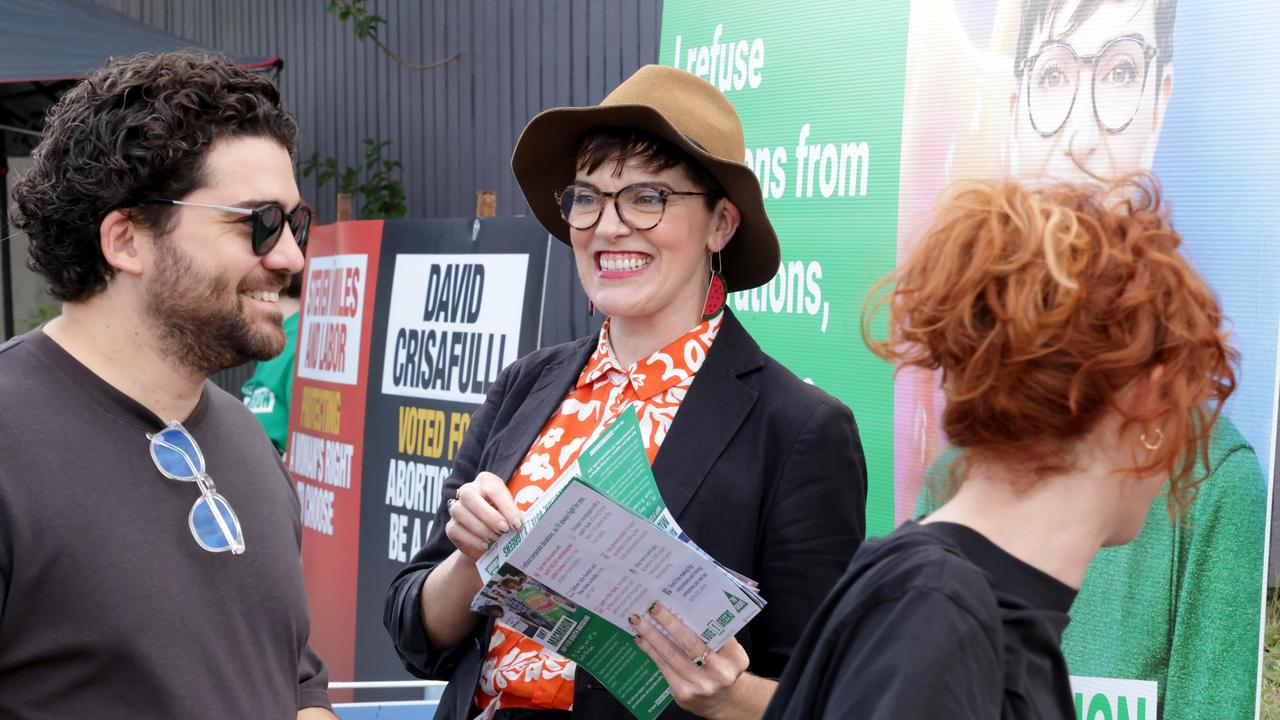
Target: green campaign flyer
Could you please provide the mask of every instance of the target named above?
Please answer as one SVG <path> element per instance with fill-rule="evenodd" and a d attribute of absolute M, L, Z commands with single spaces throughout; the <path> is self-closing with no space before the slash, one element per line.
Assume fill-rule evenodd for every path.
<path fill-rule="evenodd" d="M 680 532 L 661 497 L 646 458 L 634 410 L 626 411 L 584 451 L 576 467 L 571 467 L 526 514 L 525 527 L 501 537 L 477 564 L 486 583 L 473 601 L 472 610 L 493 617 L 584 667 L 639 719 L 655 718 L 671 700 L 669 687 L 656 666 L 636 645 L 627 619 L 635 614 L 647 619 L 647 607 L 659 601 L 696 632 L 713 652 L 736 633 L 764 606 L 751 581 L 722 567 Z"/>

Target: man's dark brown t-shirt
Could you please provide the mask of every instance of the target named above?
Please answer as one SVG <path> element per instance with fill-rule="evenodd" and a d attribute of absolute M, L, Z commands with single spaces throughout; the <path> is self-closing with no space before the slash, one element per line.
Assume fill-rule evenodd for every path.
<path fill-rule="evenodd" d="M 288 477 L 260 426 L 238 400 L 208 383 L 192 416 L 181 420 L 202 449 L 208 473 L 240 519 L 246 549 L 242 555 L 209 552 L 196 545 L 187 517 L 200 492 L 195 484 L 162 477 L 151 460 L 147 433 L 163 429 L 163 420 L 92 373 L 37 329 L 0 346 L 0 718 L 183 718 L 294 718 L 299 707 L 328 705 L 325 667 L 308 645 L 309 625 L 301 572 L 299 506 Z"/>

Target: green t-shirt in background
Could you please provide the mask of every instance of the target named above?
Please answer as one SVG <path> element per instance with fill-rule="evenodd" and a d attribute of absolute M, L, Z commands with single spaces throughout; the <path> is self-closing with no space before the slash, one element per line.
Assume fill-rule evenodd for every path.
<path fill-rule="evenodd" d="M 1127 545 L 1102 549 L 1091 564 L 1070 613 L 1072 619 L 1062 641 L 1071 675 L 1157 681 L 1160 717 L 1164 720 L 1199 720 L 1203 718 L 1252 718 L 1254 714 L 1264 567 L 1266 485 L 1256 454 L 1229 419 L 1221 417 L 1210 440 L 1209 459 L 1212 470 L 1180 524 L 1170 522 L 1163 497 L 1153 504 L 1138 538 Z M 915 510 L 920 516 L 940 506 L 930 489 L 945 488 L 950 464 L 960 453 L 951 448 L 932 464 Z"/>
<path fill-rule="evenodd" d="M 283 454 L 287 444 L 290 397 L 296 350 L 297 332 L 299 315 L 295 313 L 283 321 L 286 343 L 281 354 L 270 360 L 258 363 L 251 378 L 242 386 L 243 401 L 263 426 L 268 436 L 278 452 Z"/>

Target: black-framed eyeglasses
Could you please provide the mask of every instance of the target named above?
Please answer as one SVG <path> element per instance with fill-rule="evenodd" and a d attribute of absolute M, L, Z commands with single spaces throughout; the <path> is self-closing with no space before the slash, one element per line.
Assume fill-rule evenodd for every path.
<path fill-rule="evenodd" d="M 1026 79 L 1027 107 L 1032 126 L 1042 137 L 1050 137 L 1062 129 L 1072 113 L 1079 89 L 1082 65 L 1092 66 L 1091 86 L 1090 90 L 1094 117 L 1099 125 L 1111 133 L 1123 132 L 1133 120 L 1141 103 L 1151 62 L 1159 53 L 1159 48 L 1136 36 L 1128 35 L 1111 39 L 1093 55 L 1080 55 L 1069 44 L 1055 41 L 1046 44 L 1035 54 L 1025 58 L 1018 69 Z"/>
<path fill-rule="evenodd" d="M 269 203 L 253 208 L 248 208 L 165 199 L 148 199 L 141 204 L 168 204 L 218 210 L 247 216 L 244 221 L 252 225 L 252 248 L 255 255 L 262 256 L 268 254 L 275 246 L 282 234 L 283 228 L 288 224 L 300 249 L 304 251 L 313 215 L 312 209 L 306 205 L 300 205 L 290 212 L 276 203 Z"/>
<path fill-rule="evenodd" d="M 572 184 L 554 192 L 554 196 L 564 219 L 573 229 L 584 230 L 592 228 L 600 221 L 607 199 L 613 198 L 615 209 L 621 221 L 633 230 L 644 231 L 655 227 L 662 221 L 669 196 L 704 196 L 717 194 L 708 192 L 677 191 L 645 183 L 630 185 L 613 192 L 606 192 L 587 185 Z"/>
<path fill-rule="evenodd" d="M 156 467 L 161 474 L 170 479 L 196 483 L 201 493 L 188 514 L 189 528 L 196 542 L 205 550 L 212 552 L 228 551 L 240 555 L 245 549 L 243 534 L 238 518 L 224 497 L 218 493 L 212 479 L 205 471 L 205 461 L 196 441 L 178 420 L 171 420 L 165 429 L 155 434 L 146 434 L 150 444 L 150 453 Z"/>

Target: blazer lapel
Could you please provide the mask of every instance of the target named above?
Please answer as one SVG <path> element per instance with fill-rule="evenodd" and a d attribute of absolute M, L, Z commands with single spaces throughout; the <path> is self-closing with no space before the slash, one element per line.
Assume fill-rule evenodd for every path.
<path fill-rule="evenodd" d="M 520 404 L 505 429 L 485 469 L 508 481 L 514 473 L 518 464 L 524 457 L 551 415 L 559 406 L 570 388 L 577 379 L 596 345 L 597 340 L 593 338 L 558 361 L 543 366 L 540 375 L 524 399 L 512 399 Z"/>
<path fill-rule="evenodd" d="M 765 356 L 728 309 L 723 324 L 677 413 L 671 428 L 653 463 L 653 470 L 659 489 L 670 511 L 677 519 L 745 419 L 759 394 L 741 382 L 739 376 L 763 366 Z"/>

